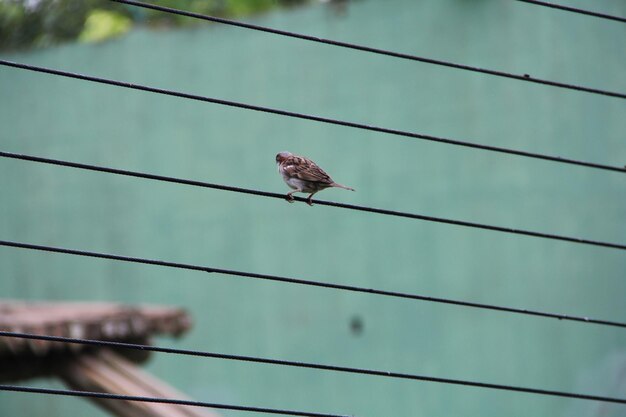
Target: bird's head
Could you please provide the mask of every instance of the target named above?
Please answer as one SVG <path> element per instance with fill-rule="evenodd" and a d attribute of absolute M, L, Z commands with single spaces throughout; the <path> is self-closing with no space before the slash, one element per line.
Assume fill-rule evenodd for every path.
<path fill-rule="evenodd" d="M 276 156 L 276 162 L 279 164 L 283 161 L 294 154 L 291 153 L 286 151 L 285 151 L 278 153 Z"/>

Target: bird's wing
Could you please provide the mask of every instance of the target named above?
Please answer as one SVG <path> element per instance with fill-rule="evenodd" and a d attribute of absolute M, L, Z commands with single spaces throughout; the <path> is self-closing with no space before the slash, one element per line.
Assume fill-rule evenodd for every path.
<path fill-rule="evenodd" d="M 283 162 L 283 168 L 286 174 L 288 175 L 302 180 L 327 184 L 333 183 L 333 181 L 329 175 L 312 161 L 306 158 L 297 156 L 292 156 Z"/>

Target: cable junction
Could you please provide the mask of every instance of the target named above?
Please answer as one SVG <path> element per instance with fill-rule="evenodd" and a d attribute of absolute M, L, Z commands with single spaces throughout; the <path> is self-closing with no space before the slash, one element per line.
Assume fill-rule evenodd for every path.
<path fill-rule="evenodd" d="M 202 20 L 214 22 L 283 36 L 303 40 L 330 45 L 408 60 L 485 74 L 567 89 L 626 99 L 626 94 L 616 92 L 538 78 L 526 74 L 520 75 L 502 71 L 483 68 L 408 54 L 345 42 L 339 41 L 261 26 L 228 19 L 211 16 L 132 0 L 111 0 L 111 1 L 124 4 Z"/>
<path fill-rule="evenodd" d="M 352 210 L 413 219 L 493 231 L 569 242 L 574 243 L 613 248 L 614 249 L 626 250 L 626 245 L 546 233 L 457 220 L 391 210 L 320 200 L 313 200 L 316 204 Z M 78 163 L 0 151 L 0 157 L 29 161 L 113 174 L 148 179 L 165 182 L 181 184 L 266 197 L 285 199 L 285 195 L 276 193 L 210 183 L 206 182 L 171 177 L 85 164 Z M 296 201 L 306 202 L 303 197 L 295 197 Z"/>
<path fill-rule="evenodd" d="M 412 374 L 383 371 L 367 369 L 282 360 L 198 351 L 168 348 L 137 344 L 84 339 L 69 338 L 56 336 L 38 335 L 1 331 L 0 336 L 78 344 L 95 346 L 139 350 L 182 355 L 190 356 L 216 358 L 220 359 L 304 368 L 383 377 L 458 385 L 471 386 L 481 388 L 499 390 L 520 392 L 532 394 L 552 396 L 626 404 L 626 399 L 567 392 L 489 383 L 455 379 L 443 378 Z M 305 414 L 309 415 L 321 415 L 319 414 Z"/>
<path fill-rule="evenodd" d="M 255 273 L 204 266 L 125 256 L 56 247 L 36 245 L 18 242 L 0 240 L 0 246 L 10 247 L 56 253 L 104 259 L 133 263 L 153 265 L 179 269 L 190 270 L 228 275 L 263 280 L 308 286 L 391 297 L 416 300 L 496 311 L 558 319 L 563 320 L 625 328 L 626 324 L 612 321 L 591 319 L 592 318 L 549 313 L 531 310 L 506 307 L 441 298 L 424 296 L 415 294 L 389 291 L 346 285 L 308 280 L 297 278 Z"/>
<path fill-rule="evenodd" d="M 283 110 L 220 99 L 142 85 L 74 73 L 9 61 L 0 59 L 0 65 L 43 73 L 132 89 L 216 104 L 301 119 L 383 133 L 399 136 L 407 137 L 495 152 L 509 154 L 531 158 L 604 170 L 626 173 L 626 169 L 622 166 L 618 167 L 542 154 L 463 141 L 399 130 L 341 120 Z"/>
<path fill-rule="evenodd" d="M 351 417 L 347 415 L 328 414 L 289 410 L 257 407 L 234 405 L 175 399 L 138 396 L 133 396 L 96 392 L 68 390 L 40 388 L 10 385 L 0 385 L 0 391 L 6 391 L 32 393 L 62 396 L 82 397 L 117 400 L 144 402 L 170 404 L 232 410 L 248 412 L 255 412 L 273 414 L 287 415 L 309 417 Z"/>
<path fill-rule="evenodd" d="M 626 18 L 621 17 L 592 11 L 558 4 L 543 1 L 531 0 L 516 0 L 522 2 L 557 9 L 590 16 L 626 23 Z"/>

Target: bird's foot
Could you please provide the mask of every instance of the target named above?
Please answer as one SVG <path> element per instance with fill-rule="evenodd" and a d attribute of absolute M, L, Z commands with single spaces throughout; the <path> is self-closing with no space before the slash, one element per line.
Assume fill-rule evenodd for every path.
<path fill-rule="evenodd" d="M 286 201 L 289 203 L 294 203 L 294 199 L 293 195 L 289 194 L 287 194 L 286 197 Z"/>
<path fill-rule="evenodd" d="M 309 206 L 313 206 L 312 200 L 312 196 L 309 196 L 306 201 Z"/>

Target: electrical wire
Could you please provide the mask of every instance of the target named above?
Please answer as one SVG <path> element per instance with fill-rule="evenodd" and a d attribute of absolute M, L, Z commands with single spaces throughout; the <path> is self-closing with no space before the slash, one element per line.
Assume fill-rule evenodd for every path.
<path fill-rule="evenodd" d="M 500 232 L 569 242 L 574 243 L 613 248 L 614 249 L 626 250 L 626 245 L 546 233 L 457 220 L 398 211 L 320 200 L 313 200 L 316 204 L 352 210 L 413 219 Z M 280 199 L 285 199 L 285 195 L 281 194 L 256 190 L 197 181 L 125 170 L 52 159 L 0 151 L 0 157 L 22 160 L 108 173 L 113 174 L 200 187 Z M 301 197 L 294 197 L 294 201 L 308 201 Z"/>
<path fill-rule="evenodd" d="M 296 278 L 216 268 L 208 266 L 204 266 L 171 262 L 166 261 L 116 255 L 48 246 L 36 245 L 26 243 L 0 240 L 0 246 L 10 247 L 49 252 L 135 263 L 206 272 L 286 283 L 361 293 L 446 304 L 526 315 L 536 316 L 556 319 L 625 328 L 626 324 L 618 322 L 592 319 L 587 317 L 582 317 L 542 312 L 538 311 L 462 301 L 443 298 L 431 297 L 408 293 L 396 292 L 346 285 L 300 279 Z"/>
<path fill-rule="evenodd" d="M 541 154 L 451 139 L 405 131 L 375 126 L 283 110 L 214 98 L 153 87 L 63 71 L 37 66 L 14 62 L 0 59 L 0 65 L 60 76 L 132 89 L 222 105 L 290 117 L 378 132 L 399 136 L 407 137 L 490 151 L 538 159 L 611 171 L 626 173 L 625 166 L 613 166 Z"/>
<path fill-rule="evenodd" d="M 383 377 L 457 385 L 470 386 L 489 389 L 520 392 L 541 395 L 626 404 L 626 399 L 542 389 L 499 384 L 486 383 L 473 381 L 435 377 L 413 374 L 401 373 L 349 367 L 270 359 L 264 358 L 207 352 L 159 347 L 137 344 L 84 339 L 68 338 L 58 336 L 36 335 L 1 331 L 0 336 L 5 337 L 15 337 L 24 339 L 43 340 L 66 343 L 70 343 L 104 347 L 120 348 L 174 354 L 258 363 L 304 368 Z"/>
<path fill-rule="evenodd" d="M 61 396 L 83 397 L 105 399 L 144 402 L 170 404 L 200 407 L 233 410 L 248 412 L 252 412 L 309 417 L 351 417 L 347 415 L 328 414 L 289 410 L 257 407 L 234 405 L 175 399 L 125 395 L 96 392 L 70 390 L 52 389 L 10 385 L 0 385 L 0 391 L 6 391 L 45 394 Z"/>
<path fill-rule="evenodd" d="M 531 0 L 516 0 L 518 1 L 530 4 L 538 5 L 556 9 L 558 9 L 575 13 L 587 15 L 626 23 L 626 18 L 621 17 L 592 11 L 558 4 L 543 1 Z"/>
<path fill-rule="evenodd" d="M 0 331 L 0 336 L 51 341 L 99 346 L 104 346 L 170 353 L 291 366 L 409 379 L 479 387 L 607 402 L 626 404 L 626 399 L 564 392 L 451 379 L 347 367 L 288 361 L 176 349 L 126 343 L 69 338 Z M 527 75 L 523 76 L 473 67 L 356 45 L 271 29 L 213 17 L 127 0 L 110 0 L 117 2 L 228 24 L 339 46 L 407 59 L 533 82 L 565 88 L 622 98 L 626 98 L 626 94 L 612 92 L 533 78 Z M 329 417 L 346 417 L 337 415 L 278 409 L 232 405 L 173 399 L 132 396 L 84 391 L 59 390 L 8 385 L 0 385 L 0 390 L 9 391 L 133 401 L 176 404 L 181 405 L 298 416 Z M 623 327 L 626 327 L 626 324 L 596 320 L 585 318 L 537 312 L 427 297 L 387 292 L 355 287 L 333 286 L 343 289 L 348 289 L 371 293 L 393 294 L 410 298 L 506 311 Z M 415 134 L 409 136 L 442 142 L 526 156 L 538 157 L 527 153 L 455 141 Z M 536 4 L 619 21 L 626 22 L 626 19 L 539 1 L 525 0 L 517 0 L 522 2 Z M 278 114 L 300 117 L 294 113 L 214 99 L 203 100 L 225 105 L 241 107 Z M 408 133 L 347 122 L 333 121 L 315 116 L 308 116 L 304 118 L 395 134 Z M 539 158 L 616 171 L 625 171 L 619 168 L 541 155 Z M 207 272 L 232 273 L 242 276 L 260 275 L 185 265 L 185 269 L 200 269 Z M 129 261 L 131 258 L 84 252 L 80 251 L 82 255 Z M 120 83 L 116 85 L 148 91 L 161 92 L 151 88 L 128 83 Z M 141 263 L 180 267 L 184 264 L 178 264 L 143 259 Z M 122 174 L 164 180 L 164 177 L 126 171 Z M 43 71 L 92 81 L 96 81 L 94 77 L 81 76 L 76 74 Z M 192 185 L 209 185 L 201 182 L 169 178 L 167 181 L 182 182 Z M 107 172 L 120 171 L 101 167 L 90 166 L 90 169 Z M 257 195 L 281 198 L 284 196 L 256 191 Z M 53 162 L 49 160 L 45 162 L 77 167 L 81 164 Z M 237 187 L 216 186 L 211 188 L 233 190 Z M 606 244 L 605 246 L 626 249 L 623 245 Z M 328 286 L 322 283 L 305 282 L 307 285 Z M 564 239 L 581 243 L 591 243 L 580 239 Z M 1 64 L 18 67 L 7 61 L 2 60 Z M 315 201 L 319 204 L 334 205 L 330 202 Z M 185 96 L 184 92 L 170 95 Z M 30 249 L 41 249 L 28 244 Z M 2 156 L 13 157 L 7 154 L 3 152 Z M 200 99 L 200 96 L 186 98 Z M 1 241 L 2 246 L 9 242 Z M 29 157 L 33 160 L 43 158 Z M 297 198 L 300 202 L 305 199 Z M 256 190 L 244 190 L 250 192 Z M 45 250 L 54 249 L 49 247 Z M 36 69 L 21 67 L 25 69 Z M 18 246 L 11 244 L 7 246 Z"/>
<path fill-rule="evenodd" d="M 360 45 L 296 33 L 242 22 L 238 21 L 201 14 L 132 0 L 110 0 L 115 2 L 187 17 L 225 24 L 268 33 L 319 43 L 330 45 L 408 60 L 415 61 L 458 69 L 495 76 L 525 81 L 545 85 L 596 94 L 626 99 L 626 94 L 549 80 L 533 77 L 528 74 L 520 75 L 502 71 L 488 69 L 467 65 L 402 53 Z"/>

